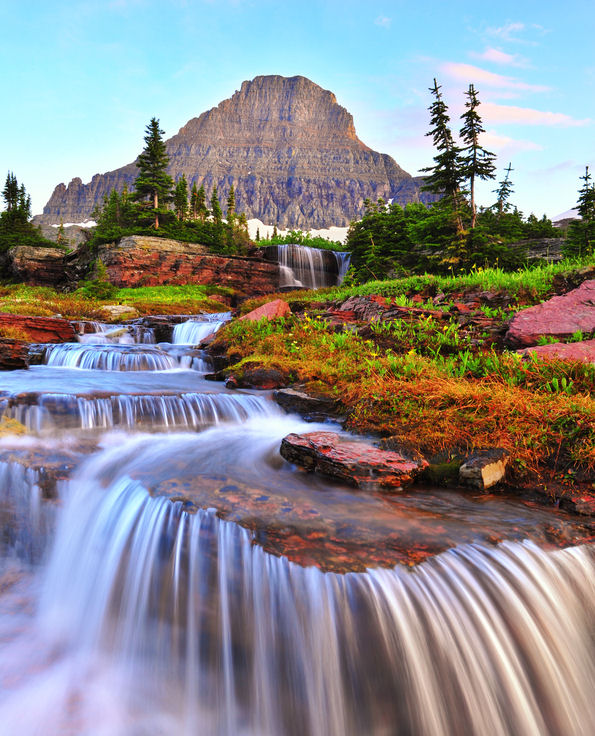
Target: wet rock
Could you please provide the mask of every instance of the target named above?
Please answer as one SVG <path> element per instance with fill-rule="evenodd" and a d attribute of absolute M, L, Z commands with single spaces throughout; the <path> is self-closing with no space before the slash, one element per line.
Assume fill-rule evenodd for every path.
<path fill-rule="evenodd" d="M 0 338 L 0 370 L 5 370 L 26 369 L 29 365 L 29 359 L 28 344 L 22 341 Z"/>
<path fill-rule="evenodd" d="M 278 389 L 288 386 L 291 382 L 287 373 L 278 369 L 259 366 L 247 366 L 240 371 L 231 375 L 226 382 L 226 387 L 231 388 L 250 388 L 264 390 Z"/>
<path fill-rule="evenodd" d="M 253 310 L 240 318 L 240 320 L 257 321 L 261 319 L 273 319 L 289 315 L 291 311 L 289 305 L 283 299 L 278 299 L 269 302 Z"/>
<path fill-rule="evenodd" d="M 339 401 L 331 396 L 315 396 L 300 390 L 289 388 L 274 391 L 273 397 L 276 402 L 289 413 L 297 413 L 309 421 L 322 421 L 331 416 L 336 416 L 339 408 Z"/>
<path fill-rule="evenodd" d="M 492 487 L 504 480 L 509 457 L 508 451 L 498 448 L 494 448 L 488 450 L 478 451 L 469 456 L 460 467 L 459 472 L 459 476 L 461 483 L 468 485 L 483 491 Z"/>
<path fill-rule="evenodd" d="M 595 364 L 595 339 L 580 342 L 570 343 L 554 343 L 540 346 L 532 347 L 516 351 L 525 356 L 534 354 L 543 359 L 551 359 L 573 361 Z"/>
<path fill-rule="evenodd" d="M 595 280 L 584 281 L 580 287 L 564 295 L 555 297 L 543 303 L 516 313 L 512 320 L 505 339 L 506 343 L 509 347 L 519 348 L 532 346 L 536 344 L 540 336 L 552 336 L 560 338 L 570 337 L 577 332 L 590 333 L 595 331 Z"/>
<path fill-rule="evenodd" d="M 354 486 L 365 489 L 398 490 L 412 481 L 428 464 L 424 461 L 413 461 L 394 451 L 383 450 L 364 440 L 348 439 L 333 432 L 314 432 L 302 434 L 292 433 L 282 440 L 280 452 L 285 459 L 304 468 L 310 472 L 318 472 Z"/>
<path fill-rule="evenodd" d="M 19 330 L 33 342 L 42 343 L 52 343 L 75 342 L 76 338 L 74 330 L 71 324 L 65 319 L 50 317 L 34 317 L 4 313 L 0 313 L 0 328 L 7 328 Z"/>

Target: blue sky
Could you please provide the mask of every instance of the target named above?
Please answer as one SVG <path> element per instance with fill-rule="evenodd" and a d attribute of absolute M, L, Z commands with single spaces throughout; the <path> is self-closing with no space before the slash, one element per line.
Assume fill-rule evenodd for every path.
<path fill-rule="evenodd" d="M 152 116 L 158 117 L 168 138 L 189 120 L 233 94 L 243 81 L 260 74 L 303 75 L 335 93 L 337 100 L 353 114 L 358 136 L 370 147 L 390 154 L 412 175 L 433 161 L 428 129 L 429 86 L 435 76 L 442 85 L 455 130 L 469 82 L 478 89 L 486 132 L 485 145 L 498 154 L 499 176 L 510 160 L 515 191 L 512 200 L 522 211 L 553 216 L 573 206 L 584 165 L 595 166 L 595 58 L 592 45 L 595 29 L 594 0 L 569 0 L 564 4 L 522 0 L 487 3 L 458 0 L 414 2 L 404 0 L 357 2 L 353 0 L 284 3 L 261 0 L 25 0 L 13 3 L 3 0 L 0 6 L 0 52 L 4 106 L 0 144 L 0 177 L 10 168 L 32 195 L 34 213 L 40 212 L 56 184 L 78 176 L 87 182 L 92 175 L 131 162 L 140 151 L 145 125 Z M 480 203 L 491 205 L 493 182 L 480 192 Z"/>

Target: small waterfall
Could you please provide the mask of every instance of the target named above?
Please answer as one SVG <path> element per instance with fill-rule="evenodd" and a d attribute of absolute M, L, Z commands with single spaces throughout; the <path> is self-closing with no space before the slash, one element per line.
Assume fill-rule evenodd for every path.
<path fill-rule="evenodd" d="M 230 312 L 207 315 L 202 315 L 200 320 L 195 319 L 186 321 L 174 327 L 172 340 L 173 344 L 198 345 L 207 337 L 218 331 L 232 317 Z"/>
<path fill-rule="evenodd" d="M 299 287 L 314 289 L 331 286 L 340 285 L 348 269 L 351 255 L 350 253 L 331 251 L 293 244 L 271 246 L 276 248 L 276 255 L 280 268 L 280 288 Z"/>
<path fill-rule="evenodd" d="M 107 344 L 112 345 L 119 344 L 123 345 L 142 344 L 155 344 L 155 337 L 153 328 L 147 327 L 143 325 L 134 324 L 121 326 L 119 325 L 97 322 L 79 322 L 76 326 L 79 332 L 78 339 L 80 343 L 87 344 Z"/>
<path fill-rule="evenodd" d="M 591 630 L 595 610 L 594 559 L 587 547 L 547 553 L 531 544 L 506 543 L 496 547 L 470 545 L 454 549 L 411 571 L 401 568 L 338 575 L 296 565 L 254 547 L 249 531 L 218 519 L 212 510 L 188 514 L 180 501 L 151 497 L 139 483 L 123 474 L 105 484 L 101 463 L 95 461 L 73 494 L 60 527 L 39 618 L 49 637 L 57 637 L 62 651 L 76 652 L 78 664 L 100 653 L 121 677 L 112 696 L 132 699 L 127 725 L 108 733 L 157 733 L 133 725 L 134 702 L 158 721 L 169 724 L 166 733 L 266 736 L 377 736 L 400 733 L 418 736 L 491 735 L 580 736 L 595 732 L 591 685 L 595 676 Z M 91 665 L 71 675 L 83 700 L 95 698 L 93 688 L 79 685 Z M 85 734 L 105 733 L 86 723 Z M 0 707 L 0 720 L 10 723 L 10 717 Z"/>
<path fill-rule="evenodd" d="M 27 467 L 21 463 L 0 461 L 0 564 L 2 556 L 13 556 L 27 563 L 39 562 L 45 551 L 55 524 L 55 506 L 44 499 L 43 483 L 38 470 Z"/>
<path fill-rule="evenodd" d="M 250 417 L 276 415 L 281 412 L 274 403 L 266 398 L 237 393 L 232 394 L 220 393 L 196 393 L 145 395 L 80 396 L 68 394 L 49 394 L 25 394 L 0 400 L 0 415 L 15 419 L 24 425 L 28 430 L 37 434 L 49 433 L 59 430 L 87 429 L 91 430 L 124 429 L 166 430 L 189 429 L 200 429 L 226 422 L 243 422 Z"/>
<path fill-rule="evenodd" d="M 78 368 L 92 370 L 125 371 L 149 371 L 170 370 L 179 367 L 179 362 L 158 347 L 134 345 L 114 345 L 66 343 L 46 347 L 44 363 L 49 366 L 58 367 Z"/>

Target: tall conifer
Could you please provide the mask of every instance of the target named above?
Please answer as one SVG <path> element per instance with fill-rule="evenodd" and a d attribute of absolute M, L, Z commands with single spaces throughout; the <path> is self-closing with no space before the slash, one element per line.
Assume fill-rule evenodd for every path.
<path fill-rule="evenodd" d="M 153 117 L 146 128 L 145 147 L 138 158 L 136 164 L 139 169 L 139 173 L 134 184 L 137 199 L 141 200 L 148 199 L 152 201 L 155 218 L 154 226 L 157 230 L 159 226 L 159 207 L 170 200 L 173 187 L 173 181 L 167 173 L 167 168 L 169 161 L 165 144 L 162 138 L 164 131 L 159 128 L 159 121 Z"/>

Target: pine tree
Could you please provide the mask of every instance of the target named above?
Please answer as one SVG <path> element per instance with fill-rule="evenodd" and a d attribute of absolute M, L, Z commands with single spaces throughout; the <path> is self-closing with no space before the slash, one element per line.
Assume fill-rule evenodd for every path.
<path fill-rule="evenodd" d="M 218 197 L 217 187 L 214 187 L 212 193 L 210 202 L 212 215 L 215 223 L 221 223 L 222 219 L 222 212 Z"/>
<path fill-rule="evenodd" d="M 13 173 L 9 171 L 7 174 L 5 185 L 2 193 L 7 213 L 10 213 L 17 209 L 18 205 L 19 188 L 17 180 Z"/>
<path fill-rule="evenodd" d="M 169 161 L 165 144 L 162 138 L 164 132 L 159 127 L 159 121 L 153 117 L 146 128 L 145 147 L 138 158 L 136 164 L 139 169 L 139 174 L 134 182 L 135 196 L 138 200 L 144 200 L 148 198 L 152 201 L 155 219 L 154 228 L 159 229 L 159 206 L 165 204 L 170 200 L 173 186 L 173 181 L 167 173 L 167 168 Z"/>
<path fill-rule="evenodd" d="M 432 137 L 434 145 L 438 152 L 434 159 L 435 165 L 421 170 L 430 174 L 425 179 L 422 190 L 438 194 L 445 198 L 452 207 L 454 216 L 454 221 L 457 233 L 461 233 L 463 229 L 460 213 L 460 186 L 465 177 L 462 171 L 460 158 L 462 149 L 455 145 L 449 125 L 448 109 L 440 91 L 441 87 L 434 78 L 434 84 L 430 91 L 436 98 L 429 108 L 431 115 L 431 129 L 426 135 Z"/>
<path fill-rule="evenodd" d="M 472 217 L 471 224 L 471 229 L 475 228 L 477 214 L 475 199 L 475 179 L 495 179 L 495 154 L 488 151 L 480 145 L 479 140 L 481 133 L 485 132 L 480 118 L 477 109 L 480 104 L 474 85 L 470 84 L 466 95 L 468 99 L 464 106 L 468 109 L 460 116 L 463 123 L 459 136 L 465 145 L 461 159 L 463 177 L 469 181 L 470 201 Z"/>
<path fill-rule="evenodd" d="M 198 191 L 197 196 L 197 213 L 199 218 L 204 222 L 209 215 L 209 211 L 206 205 L 206 193 L 203 184 Z"/>
<path fill-rule="evenodd" d="M 502 217 L 503 213 L 510 208 L 508 201 L 510 195 L 514 192 L 510 178 L 510 174 L 512 170 L 510 162 L 505 172 L 505 177 L 499 184 L 498 188 L 493 192 L 497 194 L 496 208 L 498 213 L 498 218 Z"/>
<path fill-rule="evenodd" d="M 229 224 L 233 224 L 235 217 L 235 192 L 233 184 L 232 184 L 229 191 L 227 201 L 227 213 L 226 217 Z"/>
<path fill-rule="evenodd" d="M 192 186 L 190 198 L 190 215 L 193 220 L 198 220 L 198 191 L 196 181 L 194 181 Z"/>
<path fill-rule="evenodd" d="M 256 242 L 259 242 L 261 238 L 260 233 L 260 231 L 258 227 L 257 228 L 255 239 Z"/>
<path fill-rule="evenodd" d="M 585 175 L 579 178 L 584 183 L 579 192 L 577 207 L 578 213 L 584 221 L 588 221 L 595 220 L 595 186 L 591 182 L 592 178 L 589 172 L 589 167 L 585 166 Z"/>
<path fill-rule="evenodd" d="M 186 219 L 188 208 L 188 184 L 184 174 L 177 182 L 175 188 L 173 197 L 174 209 L 176 216 L 179 221 Z"/>
<path fill-rule="evenodd" d="M 592 178 L 587 165 L 584 175 L 580 179 L 583 183 L 578 195 L 577 209 L 581 219 L 573 222 L 569 226 L 565 251 L 566 255 L 576 255 L 580 256 L 593 253 L 595 249 L 595 187 L 591 182 Z"/>

